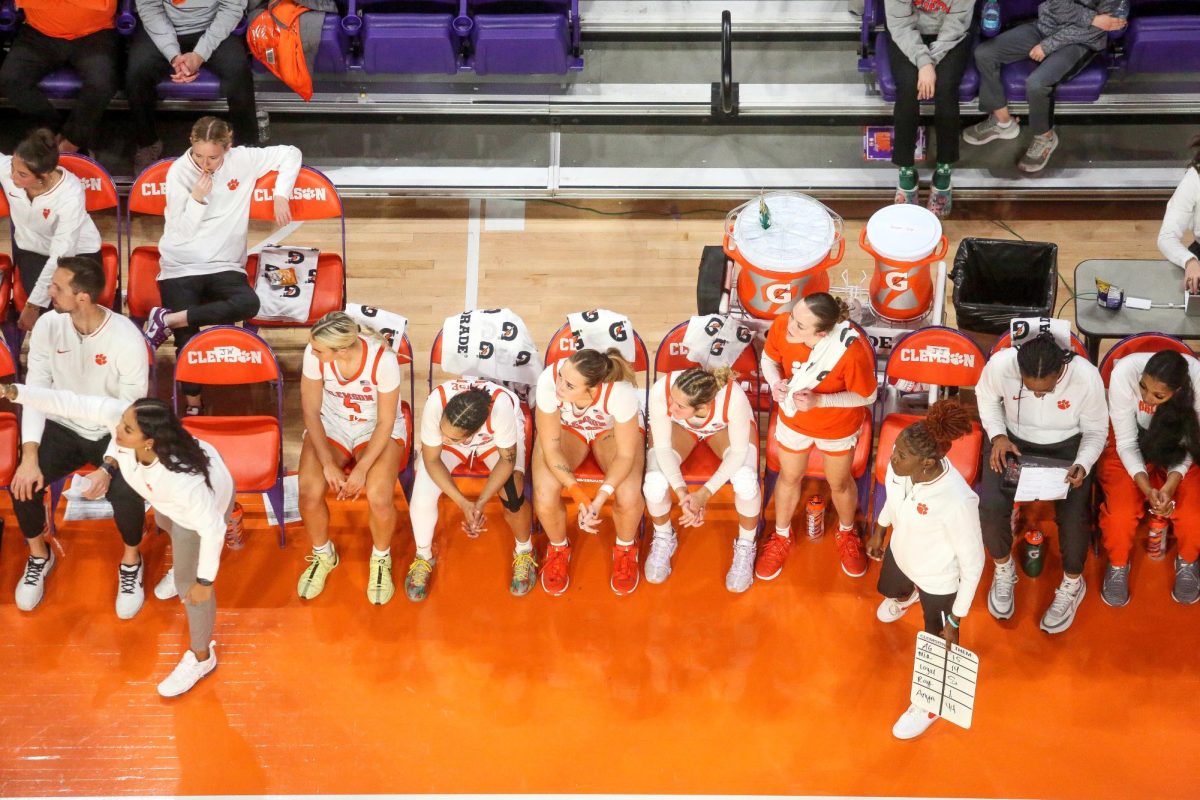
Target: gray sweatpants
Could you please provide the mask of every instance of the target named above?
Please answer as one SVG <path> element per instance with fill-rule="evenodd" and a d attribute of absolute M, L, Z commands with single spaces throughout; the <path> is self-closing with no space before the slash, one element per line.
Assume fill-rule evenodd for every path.
<path fill-rule="evenodd" d="M 215 593 L 204 603 L 196 605 L 185 600 L 196 580 L 201 539 L 197 532 L 177 525 L 164 515 L 155 510 L 155 523 L 170 536 L 173 558 L 174 579 L 179 598 L 183 600 L 188 623 L 191 650 L 202 652 L 208 649 L 214 627 L 216 607 Z"/>
<path fill-rule="evenodd" d="M 1034 21 L 1003 32 L 994 38 L 981 43 L 974 51 L 975 63 L 980 74 L 979 106 L 981 111 L 989 113 L 1006 106 L 1007 100 L 1001 78 L 1001 66 L 1028 58 L 1030 51 L 1045 38 Z M 1051 131 L 1051 99 L 1055 86 L 1077 66 L 1092 51 L 1083 44 L 1069 44 L 1049 54 L 1026 79 L 1026 91 L 1029 108 L 1029 127 L 1034 134 L 1043 134 Z"/>

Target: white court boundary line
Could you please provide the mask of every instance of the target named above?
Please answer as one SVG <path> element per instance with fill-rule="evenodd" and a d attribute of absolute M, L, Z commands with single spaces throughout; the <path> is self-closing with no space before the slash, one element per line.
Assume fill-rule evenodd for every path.
<path fill-rule="evenodd" d="M 273 232 L 265 238 L 247 250 L 247 254 L 257 254 L 261 252 L 262 248 L 268 244 L 279 244 L 303 225 L 303 221 L 294 221 Z"/>
<path fill-rule="evenodd" d="M 479 266 L 480 256 L 481 224 L 481 200 L 477 198 L 469 200 L 467 241 L 464 311 L 477 309 L 478 301 Z"/>

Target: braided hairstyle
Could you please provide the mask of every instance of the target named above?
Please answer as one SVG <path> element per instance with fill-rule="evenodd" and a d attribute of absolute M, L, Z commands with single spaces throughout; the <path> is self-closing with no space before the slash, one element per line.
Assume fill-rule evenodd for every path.
<path fill-rule="evenodd" d="M 586 383 L 587 388 L 591 389 L 601 383 L 625 381 L 632 383 L 636 382 L 636 375 L 631 364 L 623 358 L 617 348 L 610 348 L 604 353 L 594 349 L 585 349 L 577 350 L 568 360 L 580 373 Z"/>
<path fill-rule="evenodd" d="M 905 428 L 901 434 L 912 451 L 923 458 L 940 460 L 948 453 L 954 441 L 970 432 L 971 428 L 970 416 L 966 410 L 957 400 L 943 400 L 935 403 L 929 408 L 925 417 Z"/>
<path fill-rule="evenodd" d="M 1154 354 L 1148 361 L 1142 373 L 1166 385 L 1173 393 L 1171 398 L 1157 406 L 1146 431 L 1140 437 L 1139 445 L 1143 456 L 1147 462 L 1167 469 L 1180 462 L 1185 454 L 1190 454 L 1194 460 L 1200 461 L 1200 424 L 1195 409 L 1195 399 L 1187 359 L 1176 351 L 1162 351 Z"/>
<path fill-rule="evenodd" d="M 153 451 L 165 468 L 172 472 L 204 476 L 207 487 L 212 488 L 209 472 L 210 460 L 195 438 L 183 427 L 171 407 L 163 401 L 155 398 L 141 398 L 132 403 L 137 424 L 143 435 L 153 440 Z"/>
<path fill-rule="evenodd" d="M 734 373 L 730 368 L 725 367 L 708 370 L 698 367 L 693 367 L 682 372 L 677 378 L 673 387 L 678 389 L 687 397 L 692 408 L 696 408 L 711 403 L 718 392 L 728 384 L 734 377 Z"/>
<path fill-rule="evenodd" d="M 452 397 L 447 403 L 443 412 L 442 419 L 455 428 L 471 435 L 478 431 L 486 422 L 490 413 L 492 401 L 491 395 L 484 389 L 477 387 L 472 387 Z"/>
<path fill-rule="evenodd" d="M 204 142 L 215 143 L 227 149 L 232 145 L 233 133 L 231 126 L 224 120 L 214 116 L 203 116 L 195 122 L 190 133 L 190 142 L 194 144 Z"/>
<path fill-rule="evenodd" d="M 1060 370 L 1074 358 L 1075 354 L 1072 350 L 1063 350 L 1049 331 L 1043 331 L 1036 336 L 1021 344 L 1017 351 L 1017 361 L 1020 374 L 1025 378 L 1040 379 L 1057 376 Z"/>

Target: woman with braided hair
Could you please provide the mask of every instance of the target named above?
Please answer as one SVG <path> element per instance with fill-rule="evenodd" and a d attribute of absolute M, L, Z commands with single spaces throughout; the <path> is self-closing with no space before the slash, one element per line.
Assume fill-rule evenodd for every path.
<path fill-rule="evenodd" d="M 968 412 L 954 401 L 940 401 L 931 406 L 925 418 L 906 427 L 896 439 L 886 476 L 887 499 L 865 548 L 872 558 L 884 560 L 877 586 L 884 599 L 876 614 L 881 622 L 899 621 L 908 608 L 919 601 L 923 611 L 925 632 L 944 637 L 948 645 L 959 641 L 961 620 L 968 614 L 984 567 L 985 557 L 978 511 L 978 498 L 946 457 L 953 442 L 972 430 Z M 924 732 L 937 717 L 912 705 L 893 726 L 893 735 L 901 739 L 912 739 Z M 885 531 L 892 527 L 891 542 L 884 548 Z"/>
<path fill-rule="evenodd" d="M 417 552 L 405 580 L 406 597 L 415 602 L 425 599 L 435 561 L 431 544 L 438 519 L 438 499 L 444 492 L 463 512 L 463 530 L 473 538 L 485 529 L 484 505 L 494 496 L 499 496 L 506 521 L 515 538 L 510 592 L 517 597 L 527 594 L 537 581 L 537 564 L 530 537 L 531 513 L 524 492 L 526 463 L 524 419 L 519 398 L 514 392 L 497 384 L 479 378 L 460 378 L 441 384 L 428 396 L 421 418 L 420 433 L 421 452 L 409 506 Z M 474 462 L 485 465 L 490 473 L 476 500 L 464 496 L 452 476 L 455 468 Z"/>

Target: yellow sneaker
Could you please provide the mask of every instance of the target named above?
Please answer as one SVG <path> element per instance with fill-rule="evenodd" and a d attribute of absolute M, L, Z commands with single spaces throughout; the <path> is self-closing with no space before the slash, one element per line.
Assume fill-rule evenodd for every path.
<path fill-rule="evenodd" d="M 529 593 L 537 581 L 538 564 L 533 552 L 522 552 L 514 551 L 512 565 L 512 579 L 510 585 L 510 592 L 515 596 L 523 596 Z"/>
<path fill-rule="evenodd" d="M 435 559 L 426 559 L 420 556 L 416 555 L 408 570 L 405 582 L 406 595 L 409 600 L 416 602 L 423 601 L 427 597 L 429 580 L 435 563 Z"/>
<path fill-rule="evenodd" d="M 370 602 L 377 605 L 384 605 L 392 599 L 395 589 L 392 574 L 392 560 L 390 555 L 378 556 L 371 555 L 369 567 L 369 577 L 367 589 L 367 595 Z"/>
<path fill-rule="evenodd" d="M 327 555 L 321 553 L 313 552 L 304 559 L 311 565 L 303 571 L 298 584 L 298 595 L 303 599 L 310 600 L 318 596 L 323 590 L 327 576 L 332 570 L 338 566 L 339 560 L 336 550 L 331 543 L 331 554 Z"/>

